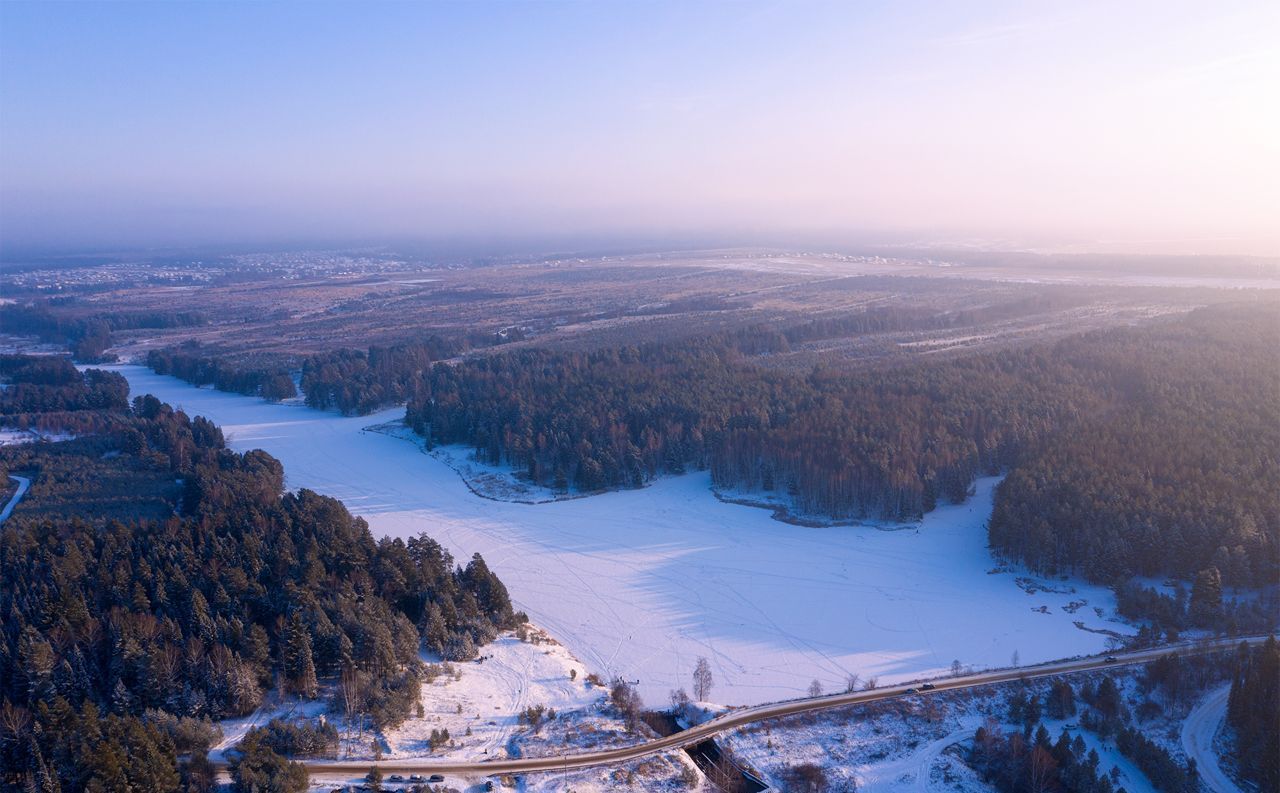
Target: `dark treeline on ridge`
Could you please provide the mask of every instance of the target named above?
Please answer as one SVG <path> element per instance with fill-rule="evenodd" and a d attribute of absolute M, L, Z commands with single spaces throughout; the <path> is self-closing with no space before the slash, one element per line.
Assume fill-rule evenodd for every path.
<path fill-rule="evenodd" d="M 286 368 L 275 366 L 266 368 L 233 364 L 218 356 L 205 354 L 199 344 L 187 343 L 175 348 L 149 351 L 145 364 L 159 374 L 173 376 L 198 386 L 210 385 L 219 390 L 277 401 L 296 397 L 297 391 L 294 380 Z"/>
<path fill-rule="evenodd" d="M 385 346 L 372 346 L 367 350 L 343 350 L 310 356 L 303 364 L 301 381 L 302 391 L 308 406 L 320 409 L 336 408 L 345 415 L 366 414 L 386 405 L 401 403 L 408 399 L 417 380 L 436 361 L 457 353 L 453 345 L 440 338 L 432 338 L 423 342 Z"/>
<path fill-rule="evenodd" d="M 0 412 L 6 424 L 12 426 L 25 414 L 38 414 L 89 411 L 119 412 L 127 408 L 129 389 L 126 379 L 115 373 L 90 369 L 83 376 L 67 358 L 59 356 L 34 357 L 17 355 L 0 355 L 0 376 L 11 381 L 0 393 Z"/>
<path fill-rule="evenodd" d="M 262 451 L 237 454 L 227 449 L 217 427 L 146 396 L 100 409 L 114 415 L 114 424 L 90 446 L 50 444 L 99 457 L 103 443 L 113 447 L 112 463 L 144 458 L 183 482 L 167 518 L 105 519 L 91 515 L 51 518 L 43 510 L 15 511 L 0 533 L 0 612 L 5 615 L 0 643 L 0 763 L 3 786 L 72 791 L 208 789 L 185 781 L 192 771 L 179 765 L 176 754 L 193 751 L 197 767 L 211 731 L 205 721 L 251 713 L 273 687 L 308 698 L 337 689 L 346 714 L 379 726 L 396 724 L 410 714 L 420 698 L 420 645 L 455 659 L 466 658 L 516 620 L 505 588 L 478 556 L 462 568 L 430 537 L 379 541 L 340 502 L 305 490 L 284 494 L 281 464 Z M 40 479 L 41 444 L 2 450 L 0 468 L 18 462 Z M 38 364 L 26 371 L 40 373 L 53 364 Z"/>
<path fill-rule="evenodd" d="M 373 345 L 365 349 L 346 348 L 308 355 L 302 358 L 300 383 L 296 385 L 288 368 L 281 362 L 232 361 L 195 343 L 189 343 L 149 352 L 145 364 L 159 374 L 171 375 L 196 385 L 210 385 L 217 389 L 277 401 L 298 396 L 300 391 L 307 405 L 322 410 L 335 409 L 346 415 L 364 415 L 384 407 L 409 401 L 418 382 L 434 363 L 476 347 L 500 344 L 512 339 L 514 335 L 474 333 L 455 340 L 433 335 L 423 340 L 386 345 Z"/>
<path fill-rule="evenodd" d="M 76 359 L 88 363 L 103 362 L 105 350 L 111 345 L 112 331 L 154 328 L 168 328 L 191 327 L 204 324 L 207 320 L 203 314 L 192 312 L 117 312 L 84 316 L 68 316 L 63 312 L 52 310 L 68 299 L 39 301 L 28 305 L 7 305 L 0 308 L 0 331 L 18 335 L 33 335 L 46 342 L 64 344 Z"/>
<path fill-rule="evenodd" d="M 1226 567 L 1230 584 L 1276 582 L 1280 549 L 1280 494 L 1266 484 L 1280 479 L 1280 412 L 1277 314 L 1273 306 L 1243 304 L 1210 308 L 1140 327 L 1096 332 L 1050 344 L 877 370 L 814 370 L 803 377 L 756 366 L 742 350 L 765 351 L 772 337 L 737 334 L 682 344 L 653 344 L 587 352 L 520 350 L 432 368 L 407 408 L 407 422 L 432 444 L 469 443 L 485 462 L 516 465 L 541 485 L 587 491 L 641 485 L 660 473 L 708 467 L 718 487 L 787 494 L 801 516 L 913 518 L 945 499 L 962 500 L 976 475 L 1011 471 L 999 493 L 990 537 L 995 548 L 1044 572 L 1078 571 L 1098 581 L 1161 573 L 1190 577 L 1216 562 Z"/>

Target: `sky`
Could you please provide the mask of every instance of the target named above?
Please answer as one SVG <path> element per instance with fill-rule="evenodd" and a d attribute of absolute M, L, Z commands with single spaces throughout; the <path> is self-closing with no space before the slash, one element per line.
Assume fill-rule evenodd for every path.
<path fill-rule="evenodd" d="M 1280 255 L 1280 1 L 1017 3 L 813 2 L 31 3 L 0 1 L 0 250 L 355 240 L 702 236 L 708 239 L 953 243 L 1018 249 Z"/>

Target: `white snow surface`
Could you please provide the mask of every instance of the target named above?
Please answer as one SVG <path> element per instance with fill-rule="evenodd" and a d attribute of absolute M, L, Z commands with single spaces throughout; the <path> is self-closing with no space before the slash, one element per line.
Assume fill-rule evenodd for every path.
<path fill-rule="evenodd" d="M 452 663 L 457 677 L 445 674 L 423 685 L 424 717 L 410 719 L 396 729 L 385 731 L 385 758 L 421 757 L 480 761 L 508 756 L 509 742 L 530 728 L 518 719 L 524 709 L 541 705 L 563 716 L 601 709 L 607 696 L 607 689 L 586 682 L 587 669 L 563 647 L 532 629 L 529 635 L 540 638 L 537 642 L 523 642 L 508 632 L 480 650 L 484 660 Z M 433 729 L 449 731 L 452 745 L 438 747 L 433 753 L 428 742 Z M 427 663 L 441 663 L 440 659 L 424 655 Z M 577 673 L 571 680 L 570 669 Z"/>
<path fill-rule="evenodd" d="M 942 673 L 955 660 L 976 668 L 1008 665 L 1016 650 L 1023 664 L 1103 651 L 1108 636 L 1076 628 L 1075 620 L 1093 629 L 1130 632 L 1113 618 L 1114 600 L 1109 590 L 1079 582 L 1041 582 L 1038 590 L 1019 571 L 995 570 L 984 530 L 998 478 L 981 479 L 968 503 L 937 508 L 915 528 L 890 532 L 868 527 L 801 527 L 774 521 L 766 510 L 721 502 L 713 496 L 706 472 L 660 479 L 647 488 L 539 504 L 508 503 L 475 496 L 452 469 L 404 439 L 362 429 L 402 418 L 402 407 L 355 418 L 195 387 L 136 365 L 110 367 L 128 378 L 134 395 L 146 393 L 220 424 L 234 450 L 265 449 L 284 463 L 287 485 L 334 496 L 367 520 L 373 533 L 403 538 L 427 532 L 463 561 L 479 551 L 507 585 L 514 601 L 592 671 L 636 682 L 647 703 L 662 704 L 674 687 L 691 688 L 690 674 L 698 655 L 710 660 L 716 684 L 710 699 L 735 706 L 801 696 L 816 678 L 826 691 L 842 688 L 848 673 L 879 677 L 882 683 Z"/>

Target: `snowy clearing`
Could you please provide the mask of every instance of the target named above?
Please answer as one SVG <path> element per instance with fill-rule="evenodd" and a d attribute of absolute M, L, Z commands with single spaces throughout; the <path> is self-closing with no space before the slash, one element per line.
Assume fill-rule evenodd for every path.
<path fill-rule="evenodd" d="M 937 694 L 780 719 L 734 730 L 723 741 L 738 759 L 776 785 L 783 784 L 788 770 L 809 763 L 826 770 L 832 790 L 855 790 L 864 793 L 927 793 L 946 790 L 978 793 L 992 790 L 964 760 L 977 728 L 992 720 L 1004 732 L 1019 732 L 1022 726 L 1006 723 L 1009 697 L 1021 688 L 1018 684 L 1007 684 L 955 694 Z M 1042 720 L 1054 741 L 1065 730 L 1071 737 L 1080 736 L 1087 748 L 1097 751 L 1103 773 L 1115 772 L 1116 783 L 1130 793 L 1156 793 L 1149 779 L 1109 741 L 1079 727 L 1076 718 Z M 1129 698 L 1135 696 L 1135 671 L 1125 670 L 1113 676 Z M 1044 697 L 1049 689 L 1047 681 L 1031 682 L 1029 694 Z M 1082 675 L 1069 677 L 1078 686 L 1085 679 Z"/>
<path fill-rule="evenodd" d="M 0 446 L 11 445 L 18 445 L 43 441 L 48 442 L 58 442 L 75 439 L 76 435 L 63 432 L 51 432 L 33 428 L 29 429 L 4 428 L 0 428 Z"/>
<path fill-rule="evenodd" d="M 527 641 L 507 632 L 483 648 L 481 661 L 444 664 L 440 659 L 424 655 L 424 661 L 433 665 L 433 678 L 423 684 L 423 714 L 379 735 L 350 727 L 339 714 L 327 714 L 342 736 L 342 760 L 373 760 L 372 746 L 376 739 L 384 760 L 424 758 L 441 761 L 478 761 L 511 757 L 547 756 L 631 745 L 652 736 L 627 732 L 624 724 L 607 703 L 607 689 L 587 682 L 585 667 L 564 648 L 534 626 L 527 626 Z M 615 766 L 523 776 L 522 790 L 639 791 L 687 789 L 686 779 L 699 777 L 695 766 L 678 751 Z M 220 723 L 226 737 L 220 747 L 232 745 L 251 727 L 288 712 L 289 704 L 265 707 L 249 718 Z M 319 774 L 312 783 L 322 788 L 358 781 L 343 773 Z M 445 774 L 445 784 L 479 790 L 482 777 Z M 528 708 L 543 707 L 538 724 L 519 718 Z M 432 749 L 429 739 L 447 729 L 449 740 Z M 325 705 L 313 702 L 311 710 L 292 714 L 314 716 Z"/>
<path fill-rule="evenodd" d="M 607 698 L 607 689 L 586 682 L 587 669 L 564 648 L 536 629 L 531 629 L 529 642 L 523 642 L 509 632 L 481 649 L 482 660 L 448 664 L 455 674 L 443 674 L 423 686 L 424 717 L 410 719 L 398 728 L 385 732 L 385 758 L 430 757 L 452 760 L 480 760 L 519 756 L 510 744 L 519 733 L 530 730 L 530 725 L 520 723 L 520 714 L 528 708 L 542 706 L 558 715 L 583 714 L 599 710 Z M 431 751 L 429 740 L 432 730 L 448 730 L 451 743 Z M 440 659 L 424 655 L 426 662 L 440 664 Z"/>
<path fill-rule="evenodd" d="M 1114 598 L 1107 589 L 1078 582 L 1038 581 L 1018 570 L 999 569 L 986 548 L 985 527 L 997 478 L 982 479 L 967 503 L 942 507 L 927 515 L 916 530 L 883 531 L 866 527 L 801 527 L 774 521 L 765 510 L 717 501 L 706 472 L 661 479 L 648 488 L 540 504 L 511 503 L 480 498 L 445 463 L 421 452 L 416 444 L 364 428 L 400 419 L 404 410 L 395 407 L 366 417 L 348 417 L 195 387 L 137 366 L 117 366 L 136 394 L 148 393 L 221 424 L 234 449 L 263 448 L 284 462 L 289 488 L 305 487 L 342 499 L 353 512 L 367 519 L 374 534 L 406 537 L 426 531 L 463 560 L 480 551 L 509 588 L 514 602 L 594 672 L 635 681 L 649 704 L 663 704 L 670 689 L 689 687 L 695 658 L 708 656 L 716 681 L 711 699 L 728 704 L 752 704 L 802 695 L 815 678 L 828 691 L 843 688 L 847 675 L 878 676 L 882 683 L 945 672 L 955 660 L 976 668 L 1008 665 L 1015 651 L 1025 664 L 1102 651 L 1108 636 L 1093 631 L 1131 632 L 1113 618 Z"/>

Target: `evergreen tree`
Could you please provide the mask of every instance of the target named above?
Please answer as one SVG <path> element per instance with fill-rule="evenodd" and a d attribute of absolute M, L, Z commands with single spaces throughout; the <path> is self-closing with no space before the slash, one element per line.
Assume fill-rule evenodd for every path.
<path fill-rule="evenodd" d="M 307 698 L 314 698 L 318 689 L 312 647 L 311 635 L 303 621 L 299 612 L 295 611 L 290 617 L 283 636 L 282 667 L 289 690 Z"/>
<path fill-rule="evenodd" d="M 1189 606 L 1189 615 L 1193 623 L 1200 626 L 1208 626 L 1213 624 L 1222 611 L 1222 581 L 1220 571 L 1215 567 L 1208 567 L 1197 574 L 1192 588 Z"/>

